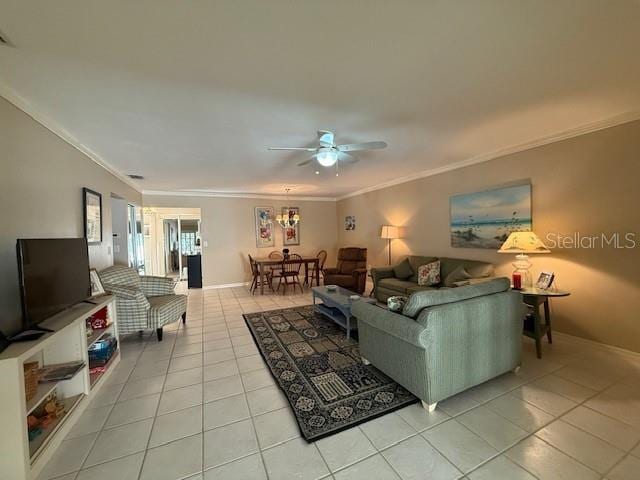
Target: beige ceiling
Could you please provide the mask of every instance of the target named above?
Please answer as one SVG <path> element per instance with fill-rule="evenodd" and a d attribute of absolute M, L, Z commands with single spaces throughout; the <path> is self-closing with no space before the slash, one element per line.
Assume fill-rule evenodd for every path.
<path fill-rule="evenodd" d="M 137 184 L 140 190 L 201 190 L 221 192 L 281 193 L 287 184 L 295 193 L 316 196 L 338 196 L 410 175 L 481 158 L 593 124 L 602 125 L 634 117 L 640 110 L 640 4 L 633 0 L 471 0 L 467 1 L 233 0 L 226 1 L 126 0 L 0 0 L 0 30 L 14 46 L 0 46 L 0 91 L 55 130 L 62 131 L 119 172 L 142 174 L 147 178 Z M 312 145 L 316 129 L 334 129 L 339 142 L 386 140 L 390 148 L 361 155 L 362 162 L 344 169 L 339 178 L 325 168 L 316 176 L 314 166 L 296 167 L 305 155 L 267 151 L 267 145 Z"/>

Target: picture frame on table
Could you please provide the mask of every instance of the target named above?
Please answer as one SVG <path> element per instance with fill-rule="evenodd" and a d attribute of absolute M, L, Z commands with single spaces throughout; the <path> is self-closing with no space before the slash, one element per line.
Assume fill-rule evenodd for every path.
<path fill-rule="evenodd" d="M 89 245 L 96 245 L 101 243 L 103 234 L 102 223 L 102 195 L 95 191 L 85 187 L 83 190 L 83 213 L 84 235 Z"/>
<path fill-rule="evenodd" d="M 543 270 L 540 274 L 536 283 L 536 287 L 543 290 L 546 290 L 550 288 L 554 280 L 555 276 L 553 272 L 544 272 Z"/>
<path fill-rule="evenodd" d="M 90 272 L 91 295 L 93 296 L 105 294 L 106 292 L 98 274 L 97 270 L 95 268 L 91 268 L 89 274 Z"/>

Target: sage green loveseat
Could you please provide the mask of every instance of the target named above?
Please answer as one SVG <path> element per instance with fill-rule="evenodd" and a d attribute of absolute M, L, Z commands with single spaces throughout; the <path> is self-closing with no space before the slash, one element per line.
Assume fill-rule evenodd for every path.
<path fill-rule="evenodd" d="M 438 401 L 442 400 L 518 367 L 521 361 L 521 339 L 524 308 L 521 294 L 511 290 L 508 278 L 495 278 L 479 284 L 437 290 L 418 292 L 409 297 L 402 314 L 392 312 L 382 307 L 362 302 L 353 302 L 352 313 L 358 320 L 359 346 L 364 363 L 369 362 L 422 400 L 425 407 L 432 411 Z"/>
<path fill-rule="evenodd" d="M 397 265 L 386 267 L 375 267 L 371 269 L 374 293 L 377 300 L 385 303 L 390 296 L 408 296 L 416 292 L 437 289 L 443 287 L 456 287 L 463 284 L 476 283 L 494 275 L 494 267 L 489 263 L 480 261 L 442 257 L 410 255 Z M 432 262 L 440 260 L 440 266 L 441 284 L 433 286 L 418 286 L 418 267 Z"/>

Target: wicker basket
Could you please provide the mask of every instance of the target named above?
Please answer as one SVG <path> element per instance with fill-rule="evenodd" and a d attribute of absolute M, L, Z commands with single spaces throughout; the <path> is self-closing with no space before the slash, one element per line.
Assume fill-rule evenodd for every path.
<path fill-rule="evenodd" d="M 25 392 L 27 401 L 34 397 L 37 391 L 38 386 L 39 372 L 39 362 L 28 362 L 23 364 L 24 370 Z"/>

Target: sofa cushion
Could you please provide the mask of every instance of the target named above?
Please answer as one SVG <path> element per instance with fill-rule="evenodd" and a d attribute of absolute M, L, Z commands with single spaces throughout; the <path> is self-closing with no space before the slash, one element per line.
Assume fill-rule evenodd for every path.
<path fill-rule="evenodd" d="M 407 288 L 407 294 L 412 294 L 418 292 L 430 290 L 436 290 L 437 288 L 438 287 L 430 286 L 424 286 L 414 285 L 414 286 Z"/>
<path fill-rule="evenodd" d="M 458 286 L 457 283 L 470 279 L 471 275 L 467 271 L 463 265 L 460 265 L 456 268 L 444 278 L 443 283 L 444 286 L 449 287 Z"/>
<path fill-rule="evenodd" d="M 412 276 L 414 272 L 413 271 L 410 264 L 408 259 L 406 258 L 397 265 L 393 267 L 394 276 L 399 279 L 405 280 Z"/>
<path fill-rule="evenodd" d="M 423 265 L 433 262 L 439 259 L 437 257 L 425 256 L 409 256 L 407 258 L 409 262 L 413 272 L 412 276 L 407 279 L 417 285 L 418 279 L 418 268 Z"/>
<path fill-rule="evenodd" d="M 418 269 L 418 286 L 432 286 L 437 285 L 441 282 L 440 271 L 440 261 L 435 261 L 424 265 L 421 265 Z"/>
<path fill-rule="evenodd" d="M 413 293 L 409 298 L 402 313 L 415 319 L 423 309 L 428 307 L 461 301 L 482 296 L 501 292 L 509 290 L 511 281 L 507 278 L 497 278 L 489 281 L 473 285 L 464 286 L 457 288 L 443 288 Z"/>
<path fill-rule="evenodd" d="M 444 279 L 460 266 L 464 267 L 466 271 L 470 274 L 471 278 L 478 278 L 487 277 L 493 275 L 493 265 L 489 263 L 480 261 L 461 259 L 443 257 L 440 258 L 441 264 L 441 277 Z"/>
<path fill-rule="evenodd" d="M 485 283 L 494 280 L 494 278 L 492 277 L 485 277 L 483 278 L 471 278 L 457 282 L 455 282 L 453 286 L 456 287 L 471 285 L 475 285 L 481 283 Z"/>
<path fill-rule="evenodd" d="M 405 280 L 401 280 L 396 278 L 386 278 L 379 281 L 379 286 L 403 294 L 407 293 L 407 289 L 416 286 L 416 283 Z"/>

